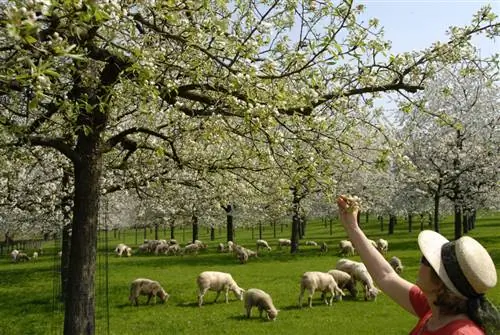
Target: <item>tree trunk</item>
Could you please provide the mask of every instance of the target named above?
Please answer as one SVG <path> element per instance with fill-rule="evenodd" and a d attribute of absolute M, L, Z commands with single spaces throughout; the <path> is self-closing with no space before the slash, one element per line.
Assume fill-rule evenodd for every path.
<path fill-rule="evenodd" d="M 462 235 L 462 209 L 460 204 L 455 204 L 454 207 L 454 238 L 457 239 L 461 237 Z"/>
<path fill-rule="evenodd" d="M 80 160 L 74 163 L 74 180 L 75 184 L 74 197 L 74 211 L 72 223 L 72 228 L 68 285 L 68 293 L 66 297 L 64 327 L 64 335 L 95 334 L 95 291 L 94 282 L 96 265 L 97 236 L 100 190 L 100 178 L 102 170 L 102 154 L 99 150 L 99 134 L 96 130 L 87 136 L 80 133 L 76 150 L 78 156 Z"/>
<path fill-rule="evenodd" d="M 228 206 L 222 206 L 226 213 L 227 234 L 227 242 L 231 241 L 234 242 L 234 231 L 233 218 L 232 211 L 233 213 L 233 208 L 231 204 L 226 205 Z"/>
<path fill-rule="evenodd" d="M 394 214 L 390 214 L 389 217 L 389 225 L 388 234 L 390 235 L 394 234 L 394 228 L 396 224 L 396 216 Z"/>
<path fill-rule="evenodd" d="M 193 215 L 192 218 L 192 243 L 196 242 L 194 241 L 197 240 L 198 240 L 199 224 L 198 226 L 198 217 L 195 215 Z"/>
<path fill-rule="evenodd" d="M 384 220 L 382 215 L 379 215 L 378 218 L 380 226 L 380 230 L 383 231 L 384 231 Z"/>
<path fill-rule="evenodd" d="M 306 229 L 307 223 L 305 214 L 300 217 L 300 239 L 303 239 L 306 234 Z"/>
<path fill-rule="evenodd" d="M 175 239 L 175 226 L 172 222 L 170 225 L 170 239 Z"/>
<path fill-rule="evenodd" d="M 299 249 L 300 227 L 300 200 L 298 196 L 295 188 L 292 189 L 293 193 L 292 207 L 293 212 L 292 221 L 291 247 L 291 254 L 297 253 Z"/>
<path fill-rule="evenodd" d="M 408 213 L 408 231 L 411 232 L 412 232 L 413 217 L 412 213 Z"/>
<path fill-rule="evenodd" d="M 211 225 L 210 228 L 210 240 L 213 241 L 215 240 L 215 229 L 213 225 Z"/>
<path fill-rule="evenodd" d="M 434 218 L 433 216 L 434 222 L 434 231 L 439 232 L 440 228 L 439 223 L 439 215 L 440 197 L 437 191 L 436 194 L 434 196 Z"/>
<path fill-rule="evenodd" d="M 262 239 L 262 223 L 260 220 L 258 224 L 259 228 L 259 239 Z"/>
<path fill-rule="evenodd" d="M 159 240 L 159 225 L 160 224 L 156 223 L 154 225 L 154 230 L 155 240 Z"/>

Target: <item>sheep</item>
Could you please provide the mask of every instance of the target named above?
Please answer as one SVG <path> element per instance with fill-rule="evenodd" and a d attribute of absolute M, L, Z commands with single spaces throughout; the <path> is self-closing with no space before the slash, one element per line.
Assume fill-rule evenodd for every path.
<path fill-rule="evenodd" d="M 314 241 L 307 241 L 306 240 L 305 245 L 310 246 L 318 246 L 318 243 Z"/>
<path fill-rule="evenodd" d="M 221 253 L 225 251 L 225 247 L 223 243 L 219 243 L 218 247 L 217 248 L 217 252 Z"/>
<path fill-rule="evenodd" d="M 37 260 L 39 255 L 37 251 L 34 251 L 32 255 L 33 262 L 34 261 L 36 261 Z"/>
<path fill-rule="evenodd" d="M 199 240 L 196 240 L 192 243 L 198 245 L 199 247 L 199 249 L 205 249 L 207 248 L 207 244 L 206 244 Z"/>
<path fill-rule="evenodd" d="M 31 259 L 26 253 L 20 252 L 17 255 L 16 260 L 14 261 L 18 262 L 25 261 L 29 261 Z"/>
<path fill-rule="evenodd" d="M 352 278 L 356 281 L 361 281 L 363 287 L 364 293 L 364 297 L 365 301 L 370 300 L 375 300 L 380 291 L 374 286 L 373 280 L 366 267 L 363 263 L 349 260 L 347 259 L 340 259 L 336 265 L 336 269 L 344 271 L 350 274 Z"/>
<path fill-rule="evenodd" d="M 61 252 L 60 250 L 57 254 L 59 258 L 60 257 L 61 258 L 63 254 L 62 250 Z"/>
<path fill-rule="evenodd" d="M 15 249 L 13 250 L 12 250 L 10 254 L 12 262 L 16 262 L 17 258 L 17 257 L 19 254 L 20 253 L 19 250 Z"/>
<path fill-rule="evenodd" d="M 312 307 L 312 297 L 315 291 L 319 290 L 325 293 L 324 298 L 324 302 L 328 305 L 332 305 L 333 299 L 335 297 L 340 296 L 340 297 L 345 295 L 336 282 L 334 278 L 331 274 L 322 272 L 314 271 L 309 272 L 305 272 L 302 276 L 300 284 L 299 306 L 302 308 L 302 300 L 304 293 L 306 289 L 309 291 L 308 302 L 309 307 Z M 326 292 L 330 292 L 331 296 L 329 302 L 326 298 Z"/>
<path fill-rule="evenodd" d="M 394 256 L 389 260 L 389 263 L 394 270 L 399 274 L 403 272 L 404 266 L 403 266 L 401 261 L 398 257 Z"/>
<path fill-rule="evenodd" d="M 115 249 L 115 253 L 120 257 L 122 256 L 125 251 L 126 253 L 128 258 L 129 257 L 132 255 L 132 249 L 126 245 L 122 243 L 121 243 L 117 245 Z"/>
<path fill-rule="evenodd" d="M 271 296 L 267 293 L 262 290 L 256 288 L 252 288 L 247 290 L 244 294 L 244 306 L 246 310 L 246 314 L 247 318 L 250 318 L 251 312 L 252 307 L 256 306 L 258 308 L 260 315 L 258 316 L 262 317 L 262 312 L 266 311 L 268 319 L 274 321 L 278 314 L 279 310 L 275 308 Z"/>
<path fill-rule="evenodd" d="M 354 279 L 353 279 L 351 275 L 344 271 L 334 269 L 328 271 L 329 274 L 333 276 L 339 287 L 339 288 L 343 290 L 346 289 L 350 292 L 351 296 L 356 297 L 357 295 L 356 283 Z"/>
<path fill-rule="evenodd" d="M 368 239 L 369 243 L 375 248 L 378 249 L 377 246 L 377 242 L 371 239 Z"/>
<path fill-rule="evenodd" d="M 162 243 L 157 245 L 155 251 L 154 250 L 155 255 L 157 255 L 161 253 L 166 254 L 170 245 L 166 243 Z"/>
<path fill-rule="evenodd" d="M 243 264 L 247 262 L 249 258 L 253 257 L 257 258 L 258 256 L 258 254 L 254 251 L 253 251 L 242 246 L 238 246 L 238 244 L 234 249 L 236 253 L 237 258 L 241 261 L 239 262 Z"/>
<path fill-rule="evenodd" d="M 177 240 L 173 239 L 171 239 L 166 243 L 170 246 L 173 245 L 178 244 Z"/>
<path fill-rule="evenodd" d="M 228 241 L 227 244 L 228 253 L 229 252 L 231 253 L 234 252 L 234 245 L 233 241 Z"/>
<path fill-rule="evenodd" d="M 322 242 L 320 247 L 320 251 L 323 253 L 329 252 L 328 251 L 328 246 L 326 242 Z"/>
<path fill-rule="evenodd" d="M 138 306 L 138 297 L 141 295 L 147 295 L 148 297 L 146 304 L 148 304 L 153 296 L 154 304 L 156 304 L 156 297 L 159 297 L 163 304 L 169 300 L 169 294 L 163 289 L 159 282 L 150 279 L 144 278 L 138 278 L 131 282 L 130 289 L 129 301 L 136 306 Z"/>
<path fill-rule="evenodd" d="M 271 251 L 271 248 L 266 240 L 259 239 L 256 241 L 256 245 L 257 253 L 261 247 L 264 248 L 265 248 L 269 251 Z"/>
<path fill-rule="evenodd" d="M 291 240 L 287 239 L 280 238 L 279 240 L 278 238 L 278 247 L 280 250 L 282 246 L 291 246 Z"/>
<path fill-rule="evenodd" d="M 386 255 L 388 250 L 388 241 L 384 239 L 380 238 L 381 239 L 378 239 L 376 243 L 377 245 L 377 249 L 381 254 Z"/>
<path fill-rule="evenodd" d="M 339 243 L 340 253 L 344 256 L 352 256 L 355 254 L 355 250 L 353 246 L 351 241 L 347 240 L 341 240 Z"/>
<path fill-rule="evenodd" d="M 173 244 L 167 247 L 169 248 L 165 251 L 166 256 L 167 255 L 172 254 L 172 255 L 179 254 L 177 253 L 181 252 L 181 248 L 179 244 Z"/>
<path fill-rule="evenodd" d="M 231 274 L 222 272 L 214 271 L 204 271 L 198 275 L 197 280 L 197 284 L 199 289 L 198 302 L 199 307 L 201 307 L 203 303 L 203 298 L 208 290 L 214 291 L 218 292 L 214 301 L 216 302 L 222 290 L 225 292 L 225 302 L 228 303 L 228 294 L 231 290 L 239 300 L 243 300 L 243 294 L 245 290 L 239 287 L 235 280 L 233 278 Z"/>
<path fill-rule="evenodd" d="M 182 250 L 182 255 L 186 254 L 187 253 L 194 253 L 196 256 L 198 253 L 198 252 L 201 248 L 199 244 L 192 243 L 187 245 Z"/>

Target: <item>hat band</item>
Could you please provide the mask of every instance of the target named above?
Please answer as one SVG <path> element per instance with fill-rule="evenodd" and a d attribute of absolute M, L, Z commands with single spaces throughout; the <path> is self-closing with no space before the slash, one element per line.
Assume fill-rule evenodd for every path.
<path fill-rule="evenodd" d="M 442 246 L 441 253 L 441 259 L 447 274 L 449 278 L 458 291 L 466 297 L 469 298 L 473 298 L 481 295 L 475 291 L 466 278 L 461 269 L 456 256 L 455 241 L 450 241 Z"/>

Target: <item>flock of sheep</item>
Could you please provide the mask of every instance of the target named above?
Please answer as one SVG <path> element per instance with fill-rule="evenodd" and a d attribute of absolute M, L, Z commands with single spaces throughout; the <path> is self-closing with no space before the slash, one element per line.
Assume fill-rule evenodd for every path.
<path fill-rule="evenodd" d="M 373 281 L 364 264 L 347 258 L 341 258 L 336 264 L 335 268 L 326 272 L 310 271 L 303 273 L 300 282 L 300 291 L 297 304 L 302 307 L 302 301 L 306 291 L 308 295 L 308 306 L 312 308 L 312 298 L 316 291 L 322 292 L 321 299 L 328 305 L 332 305 L 334 299 L 340 301 L 346 294 L 344 290 L 354 297 L 357 295 L 357 283 L 361 283 L 365 300 L 375 300 L 380 291 L 376 288 Z M 230 273 L 214 271 L 204 271 L 198 275 L 196 281 L 198 288 L 198 306 L 202 307 L 205 295 L 209 290 L 217 293 L 215 301 L 219 298 L 221 291 L 225 296 L 225 303 L 229 302 L 228 296 L 230 291 L 235 295 L 237 299 L 242 300 L 246 311 L 246 317 L 250 317 L 252 308 L 257 307 L 261 317 L 265 311 L 269 320 L 275 320 L 279 311 L 274 305 L 271 295 L 258 288 L 244 289 L 239 286 Z M 147 304 L 153 298 L 155 303 L 157 297 L 163 302 L 167 302 L 169 295 L 162 287 L 158 281 L 145 278 L 138 278 L 131 283 L 129 299 L 133 305 L 138 305 L 138 296 L 143 295 L 148 296 Z M 203 242 L 197 241 L 182 247 L 174 240 L 145 241 L 138 249 L 148 252 L 171 254 L 195 253 L 199 250 L 208 247 Z M 245 263 L 249 257 L 257 257 L 257 253 L 262 249 L 272 250 L 267 241 L 258 239 L 256 243 L 256 252 L 230 242 L 226 245 L 220 243 L 216 249 L 220 252 L 233 252 L 241 263 Z M 339 244 L 340 255 L 351 256 L 355 254 L 355 250 L 351 242 L 343 239 Z M 385 256 L 388 250 L 388 241 L 381 239 L 375 241 L 371 241 L 374 247 Z M 124 244 L 119 244 L 114 250 L 119 257 L 123 255 L 131 256 L 133 250 Z M 400 259 L 394 256 L 388 261 L 398 274 L 404 270 Z M 278 239 L 278 248 L 291 245 L 290 240 Z M 308 245 L 319 246 L 316 242 L 308 241 Z M 326 243 L 320 246 L 320 250 L 325 250 Z"/>
<path fill-rule="evenodd" d="M 15 263 L 19 262 L 23 262 L 32 260 L 36 261 L 38 259 L 39 253 L 40 252 L 41 254 L 41 250 L 33 252 L 32 257 L 29 257 L 28 254 L 27 254 L 16 249 L 15 249 L 11 251 L 10 255 L 12 262 L 16 262 Z"/>

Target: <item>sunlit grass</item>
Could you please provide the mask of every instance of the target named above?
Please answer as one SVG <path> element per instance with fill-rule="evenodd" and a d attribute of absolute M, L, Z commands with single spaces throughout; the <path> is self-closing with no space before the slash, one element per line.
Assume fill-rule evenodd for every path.
<path fill-rule="evenodd" d="M 112 251 L 117 243 L 124 242 L 135 248 L 144 239 L 143 231 L 122 233 L 120 238 L 110 231 L 107 242 L 101 232 L 96 279 L 96 334 L 119 334 L 191 334 L 208 331 L 212 334 L 322 334 L 326 332 L 344 334 L 406 334 L 417 321 L 382 294 L 373 302 L 365 302 L 360 297 L 353 299 L 349 297 L 331 307 L 323 305 L 317 293 L 313 302 L 313 308 L 298 308 L 299 278 L 304 271 L 326 271 L 332 268 L 340 257 L 337 252 L 337 242 L 346 236 L 338 223 L 334 223 L 332 236 L 329 226 L 317 221 L 308 225 L 305 240 L 325 241 L 331 246 L 327 254 L 321 254 L 316 247 L 300 246 L 299 254 L 291 256 L 287 250 L 276 250 L 276 240 L 280 237 L 289 237 L 289 227 L 278 228 L 276 238 L 270 226 L 265 227 L 263 238 L 268 240 L 273 248 L 272 252 L 262 251 L 257 259 L 241 266 L 232 255 L 216 253 L 217 243 L 225 241 L 225 231 L 217 231 L 215 242 L 210 240 L 208 231 L 201 228 L 199 238 L 209 244 L 209 249 L 196 256 L 161 256 L 136 254 L 132 257 L 117 258 Z M 63 309 L 58 299 L 59 283 L 58 258 L 54 256 L 57 251 L 54 242 L 48 242 L 38 262 L 12 264 L 6 255 L 0 262 L 0 295 L 1 335 L 50 334 L 62 334 Z M 206 304 L 201 308 L 196 306 L 197 288 L 195 283 L 196 275 L 205 270 L 216 270 L 230 272 L 242 288 L 258 287 L 271 294 L 280 313 L 275 323 L 259 319 L 256 309 L 248 321 L 244 316 L 243 304 L 230 294 L 230 304 L 225 304 L 222 297 L 217 303 L 212 303 L 216 293 L 210 291 L 205 298 Z M 362 223 L 365 230 L 372 239 L 383 237 L 390 241 L 388 257 L 395 255 L 401 258 L 405 266 L 404 277 L 414 282 L 418 267 L 419 253 L 416 242 L 419 226 L 409 233 L 404 221 L 399 221 L 394 235 L 388 236 L 386 232 L 381 232 L 376 222 Z M 139 307 L 133 307 L 128 300 L 129 283 L 136 277 L 146 277 L 160 281 L 171 297 L 166 304 L 145 305 L 146 297 L 141 297 Z M 480 216 L 476 229 L 469 234 L 480 240 L 490 251 L 496 264 L 500 266 L 500 240 L 499 236 L 500 220 L 498 216 Z M 245 230 L 236 230 L 236 241 L 254 250 L 254 242 L 258 237 L 258 231 Z M 175 237 L 183 244 L 191 240 L 190 231 L 179 230 Z M 450 239 L 453 235 L 453 228 L 449 221 L 442 224 L 442 232 Z M 496 287 L 488 295 L 495 303 L 500 304 L 500 287 Z M 147 231 L 147 238 L 154 238 L 152 232 Z M 160 237 L 165 238 L 163 229 Z"/>

